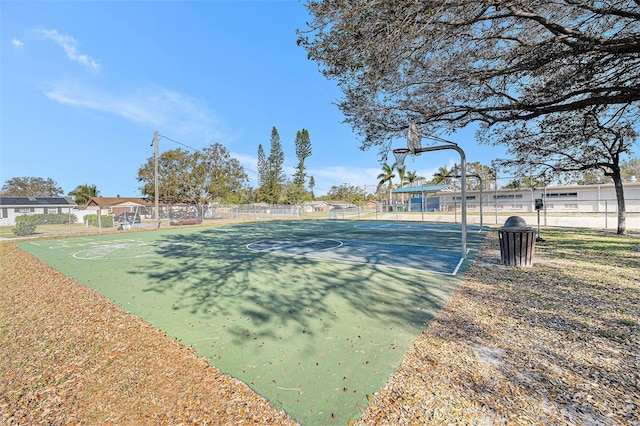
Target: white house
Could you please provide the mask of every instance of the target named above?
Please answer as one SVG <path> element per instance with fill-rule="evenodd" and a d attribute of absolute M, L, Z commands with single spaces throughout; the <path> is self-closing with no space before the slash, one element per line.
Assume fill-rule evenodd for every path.
<path fill-rule="evenodd" d="M 543 200 L 544 209 L 551 212 L 562 213 L 610 213 L 617 212 L 617 201 L 614 184 L 609 184 L 590 185 L 554 186 L 534 189 L 510 189 L 468 190 L 466 196 L 468 210 L 479 210 L 481 202 L 484 209 L 495 210 L 505 212 L 535 212 L 535 199 Z M 403 194 L 408 194 L 411 198 L 411 211 L 420 211 L 420 198 L 424 197 L 430 204 L 426 211 L 453 211 L 460 208 L 462 199 L 460 191 L 453 186 L 437 186 L 435 187 L 406 187 L 392 191 L 398 203 L 407 203 L 407 199 L 402 198 Z M 623 187 L 625 198 L 625 211 L 631 213 L 640 212 L 640 182 L 624 182 Z"/>
<path fill-rule="evenodd" d="M 591 185 L 554 186 L 532 189 L 508 189 L 484 190 L 481 196 L 480 191 L 467 191 L 467 208 L 472 209 L 479 209 L 481 200 L 484 207 L 489 209 L 507 212 L 535 212 L 535 199 L 543 200 L 544 208 L 548 211 L 560 213 L 594 213 L 617 212 L 617 201 L 614 184 L 608 184 Z M 640 212 L 640 182 L 625 182 L 623 186 L 626 212 Z M 460 207 L 461 197 L 460 191 L 440 192 L 440 200 L 441 210 L 451 210 L 456 206 Z"/>
<path fill-rule="evenodd" d="M 137 212 L 142 217 L 150 216 L 153 212 L 153 204 L 148 200 L 143 198 L 127 197 L 91 197 L 83 208 L 87 210 L 87 214 L 97 214 L 115 216 L 126 212 L 129 213 Z"/>
<path fill-rule="evenodd" d="M 0 226 L 14 226 L 16 217 L 27 214 L 62 214 L 77 215 L 78 211 L 78 206 L 71 198 L 63 197 L 14 197 L 0 196 Z"/>
<path fill-rule="evenodd" d="M 302 204 L 305 212 L 307 213 L 322 212 L 326 212 L 328 208 L 328 206 L 327 202 L 323 201 L 307 201 Z"/>

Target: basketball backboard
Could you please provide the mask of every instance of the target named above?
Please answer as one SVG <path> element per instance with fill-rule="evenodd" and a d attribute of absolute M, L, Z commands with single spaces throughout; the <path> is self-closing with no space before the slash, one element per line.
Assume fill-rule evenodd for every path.
<path fill-rule="evenodd" d="M 416 151 L 418 151 L 421 147 L 421 136 L 418 128 L 416 123 L 411 123 L 408 129 L 407 134 L 407 148 L 410 150 L 412 154 L 416 155 Z M 419 155 L 419 151 L 417 154 Z"/>

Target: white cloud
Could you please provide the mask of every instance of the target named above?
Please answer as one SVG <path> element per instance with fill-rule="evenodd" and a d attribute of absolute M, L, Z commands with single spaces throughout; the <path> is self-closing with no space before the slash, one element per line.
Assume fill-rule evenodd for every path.
<path fill-rule="evenodd" d="M 432 179 L 439 169 L 439 166 L 435 168 L 417 170 L 416 173 L 418 176 L 422 177 L 427 181 Z"/>
<path fill-rule="evenodd" d="M 314 190 L 316 196 L 324 195 L 330 190 L 332 186 L 339 186 L 345 184 L 357 186 L 365 189 L 367 193 L 372 193 L 376 191 L 376 187 L 379 181 L 376 177 L 382 172 L 382 168 L 372 168 L 345 166 L 328 166 L 326 167 L 315 167 L 307 170 L 307 174 L 314 177 L 316 184 Z M 250 180 L 250 185 L 254 186 L 257 185 L 257 156 L 233 152 L 232 151 L 231 156 L 239 161 L 245 169 Z M 438 167 L 416 170 L 416 173 L 427 180 L 431 180 L 438 169 Z M 291 176 L 294 171 L 293 167 L 286 167 L 287 176 Z"/>
<path fill-rule="evenodd" d="M 252 184 L 255 184 L 257 181 L 257 156 L 255 156 L 233 152 L 229 153 L 233 158 L 237 159 L 244 168 Z"/>
<path fill-rule="evenodd" d="M 375 168 L 363 168 L 344 166 L 331 166 L 329 167 L 316 168 L 308 170 L 308 175 L 314 177 L 318 194 L 327 192 L 333 186 L 339 186 L 346 183 L 347 184 L 362 187 L 367 186 L 366 192 L 372 192 L 376 190 L 374 186 L 378 183 L 376 177 L 382 170 Z"/>
<path fill-rule="evenodd" d="M 316 183 L 316 195 L 320 195 L 329 191 L 332 186 L 339 186 L 346 183 L 346 184 L 364 187 L 367 193 L 375 192 L 379 179 L 376 177 L 382 172 L 382 168 L 365 168 L 342 166 L 330 166 L 332 167 L 316 168 L 308 171 L 309 175 L 314 176 Z M 409 166 L 408 170 L 415 170 L 417 175 L 428 180 L 432 179 L 434 175 L 438 170 L 438 167 L 428 168 L 416 170 Z M 394 184 L 398 182 L 397 178 L 394 178 Z"/>
<path fill-rule="evenodd" d="M 66 82 L 57 82 L 52 89 L 45 93 L 48 98 L 61 104 L 113 114 L 132 122 L 147 125 L 171 137 L 201 141 L 208 144 L 225 137 L 219 129 L 218 119 L 214 115 L 202 102 L 177 92 L 161 88 L 151 87 L 132 92 L 117 94 L 110 93 L 76 83 Z"/>
<path fill-rule="evenodd" d="M 20 48 L 24 46 L 24 42 L 16 38 L 13 38 L 12 41 L 13 46 L 17 48 Z"/>
<path fill-rule="evenodd" d="M 53 41 L 61 47 L 62 47 L 70 61 L 76 62 L 94 71 L 99 71 L 100 65 L 97 61 L 89 56 L 78 51 L 76 41 L 72 36 L 60 34 L 57 30 L 41 29 L 34 31 L 38 34 L 45 38 Z"/>

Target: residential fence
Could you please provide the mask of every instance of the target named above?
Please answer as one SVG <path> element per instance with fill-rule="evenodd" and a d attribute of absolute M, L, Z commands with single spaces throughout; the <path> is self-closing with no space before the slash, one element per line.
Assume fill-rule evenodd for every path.
<path fill-rule="evenodd" d="M 535 209 L 535 198 L 529 202 L 521 202 L 489 200 L 482 203 L 477 200 L 468 200 L 466 206 L 467 222 L 472 224 L 495 225 L 502 225 L 507 218 L 514 215 L 524 217 L 530 226 L 537 225 L 539 217 L 541 226 L 557 226 L 603 228 L 616 228 L 618 223 L 618 205 L 616 199 L 592 199 L 570 200 L 547 199 L 540 210 Z M 382 200 L 374 215 L 369 211 L 362 209 L 359 216 L 365 219 L 430 221 L 460 223 L 462 219 L 462 204 L 461 199 L 454 196 L 436 207 L 420 208 L 427 205 L 427 198 L 418 204 L 412 203 L 408 200 Z M 626 224 L 629 229 L 640 230 L 640 199 L 632 198 L 625 198 L 625 208 Z"/>
<path fill-rule="evenodd" d="M 453 198 L 438 205 L 430 204 L 426 198 L 424 204 L 427 208 L 407 200 L 381 200 L 374 202 L 355 204 L 342 203 L 335 205 L 327 204 L 321 207 L 304 205 L 228 204 L 208 206 L 203 213 L 204 220 L 236 222 L 267 220 L 307 218 L 386 220 L 448 221 L 460 222 L 462 214 L 462 200 Z M 466 211 L 470 223 L 501 224 L 504 218 L 514 215 L 535 216 L 539 213 L 542 219 L 550 225 L 557 223 L 560 218 L 566 223 L 581 222 L 578 218 L 594 218 L 601 227 L 610 227 L 616 225 L 618 209 L 617 201 L 613 199 L 555 201 L 546 200 L 541 210 L 536 210 L 534 202 L 495 201 L 491 200 L 481 203 L 475 200 L 467 200 Z M 162 205 L 160 209 L 160 220 L 199 214 L 191 207 Z M 627 217 L 631 218 L 640 217 L 640 199 L 625 199 Z M 147 208 L 142 217 L 146 219 L 154 219 L 154 208 Z"/>
<path fill-rule="evenodd" d="M 422 204 L 412 203 L 408 200 L 381 200 L 357 204 L 317 202 L 299 205 L 237 204 L 207 206 L 202 213 L 195 206 L 179 205 L 159 205 L 160 228 L 170 227 L 170 220 L 193 216 L 204 217 L 204 225 L 222 222 L 231 223 L 276 220 L 315 219 L 403 221 L 462 223 L 462 201 L 454 197 L 448 203 L 445 199 L 436 207 L 425 199 Z M 477 200 L 467 200 L 466 213 L 468 224 L 481 224 L 485 226 L 502 226 L 507 218 L 514 215 L 523 217 L 529 226 L 552 226 L 615 229 L 618 225 L 618 207 L 615 199 L 586 200 L 566 202 L 546 202 L 541 210 L 535 210 L 535 204 L 499 201 L 481 203 Z M 128 213 L 118 210 L 118 214 L 106 214 L 114 219 L 112 227 L 110 221 L 98 221 L 100 232 L 157 228 L 154 206 L 133 207 Z M 73 209 L 73 214 L 79 218 L 78 225 L 51 225 L 52 230 L 48 231 L 46 226 L 39 226 L 39 236 L 47 236 L 51 233 L 65 235 L 95 232 L 95 226 L 82 215 L 84 211 Z M 640 199 L 626 198 L 626 227 L 631 232 L 640 232 Z M 131 214 L 140 217 L 133 220 Z M 124 223 L 118 217 L 130 221 Z"/>

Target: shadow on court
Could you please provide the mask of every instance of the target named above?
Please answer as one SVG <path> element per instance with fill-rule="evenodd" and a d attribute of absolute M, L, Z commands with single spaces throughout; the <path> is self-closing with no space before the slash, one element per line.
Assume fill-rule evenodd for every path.
<path fill-rule="evenodd" d="M 436 243 L 436 233 L 413 230 L 406 235 L 396 230 L 357 229 L 354 222 L 319 221 L 315 222 L 295 221 L 237 225 L 228 227 L 183 229 L 136 234 L 142 250 L 151 251 L 151 255 L 110 260 L 109 255 L 93 259 L 78 259 L 73 249 L 55 258 L 42 253 L 42 258 L 56 268 L 104 294 L 125 309 L 146 319 L 183 343 L 192 346 L 221 370 L 243 381 L 303 424 L 343 424 L 358 418 L 374 392 L 378 391 L 403 358 L 407 348 L 456 288 L 460 278 L 444 274 L 406 268 L 405 262 L 418 250 L 433 251 L 426 242 Z M 117 251 L 107 237 L 101 237 L 95 253 Z M 282 250 L 264 250 L 268 241 L 280 242 Z M 341 241 L 341 246 L 324 245 L 323 240 Z M 389 238 L 401 242 L 394 249 Z M 310 242 L 296 248 L 296 240 Z M 287 243 L 294 253 L 285 251 Z M 264 249 L 249 249 L 252 244 Z"/>

